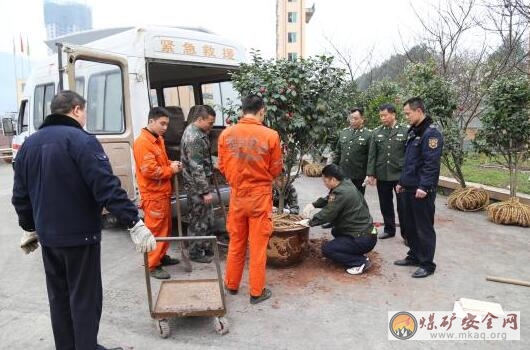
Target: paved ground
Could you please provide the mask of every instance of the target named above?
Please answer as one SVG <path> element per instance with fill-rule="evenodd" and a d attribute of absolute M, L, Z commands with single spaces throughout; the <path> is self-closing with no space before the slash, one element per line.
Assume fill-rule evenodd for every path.
<path fill-rule="evenodd" d="M 169 339 L 159 339 L 149 318 L 141 256 L 135 252 L 126 231 L 105 230 L 102 248 L 104 303 L 99 342 L 108 346 L 120 345 L 127 349 L 348 349 L 355 347 L 362 349 L 446 349 L 450 347 L 460 349 L 530 349 L 530 301 L 528 288 L 484 281 L 487 274 L 530 280 L 530 229 L 494 225 L 486 220 L 484 213 L 462 213 L 446 209 L 444 196 L 437 199 L 436 225 L 438 240 L 436 256 L 438 271 L 428 278 L 417 280 L 410 277 L 415 268 L 392 266 L 394 260 L 404 257 L 406 249 L 399 238 L 379 242 L 372 257 L 379 263 L 371 273 L 359 277 L 347 276 L 339 269 L 313 256 L 297 268 L 268 271 L 268 282 L 274 294 L 273 299 L 257 306 L 251 306 L 248 301 L 246 279 L 238 296 L 227 296 L 228 317 L 231 322 L 230 334 L 221 337 L 216 334 L 209 318 L 188 318 L 171 321 L 172 333 Z M 0 168 L 0 265 L 3 271 L 0 275 L 0 349 L 54 349 L 41 257 L 39 253 L 25 256 L 17 246 L 20 235 L 15 213 L 11 205 L 12 172 L 10 166 L 2 164 Z M 452 310 L 454 299 L 465 297 L 501 303 L 505 310 L 521 311 L 521 341 L 416 342 L 387 341 L 387 311 L 402 310 Z M 302 206 L 326 192 L 320 179 L 302 178 L 296 184 Z M 369 188 L 366 196 L 375 219 L 381 222 L 375 188 Z M 196 266 L 196 276 L 215 272 L 204 266 Z M 312 228 L 311 237 L 318 238 L 327 234 L 325 230 Z M 175 276 L 186 276 L 179 266 L 172 271 Z"/>

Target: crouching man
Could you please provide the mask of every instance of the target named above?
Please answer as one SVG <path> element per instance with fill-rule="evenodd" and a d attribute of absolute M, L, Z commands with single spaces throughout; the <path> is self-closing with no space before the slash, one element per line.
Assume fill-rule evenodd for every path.
<path fill-rule="evenodd" d="M 325 257 L 345 267 L 347 273 L 354 275 L 360 274 L 370 269 L 371 263 L 365 254 L 369 252 L 375 247 L 377 240 L 377 232 L 373 225 L 373 221 L 366 202 L 363 196 L 349 179 L 346 179 L 342 170 L 338 165 L 330 164 L 323 168 L 322 173 L 323 182 L 330 191 L 326 198 L 320 198 L 313 203 L 306 206 L 301 215 L 306 218 L 298 223 L 307 226 L 317 226 L 329 222 L 334 226 L 331 232 L 334 239 L 322 245 L 322 252 Z M 323 208 L 318 213 L 310 215 L 315 208 Z"/>

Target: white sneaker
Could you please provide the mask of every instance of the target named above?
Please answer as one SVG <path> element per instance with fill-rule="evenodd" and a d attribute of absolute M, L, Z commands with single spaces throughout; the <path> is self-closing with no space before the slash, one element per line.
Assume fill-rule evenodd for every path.
<path fill-rule="evenodd" d="M 366 262 L 367 263 L 362 264 L 361 266 L 353 267 L 346 269 L 346 272 L 351 275 L 357 275 L 361 274 L 365 271 L 369 269 L 371 265 L 371 263 L 368 258 Z"/>

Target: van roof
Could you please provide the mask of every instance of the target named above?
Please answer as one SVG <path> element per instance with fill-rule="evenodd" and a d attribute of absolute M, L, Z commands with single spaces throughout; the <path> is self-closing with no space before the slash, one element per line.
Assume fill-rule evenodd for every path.
<path fill-rule="evenodd" d="M 62 36 L 47 42 L 48 46 L 56 51 L 55 43 L 61 43 L 66 46 L 75 45 L 98 50 L 107 51 L 131 57 L 143 57 L 154 60 L 164 60 L 201 63 L 228 66 L 238 66 L 240 62 L 244 62 L 246 54 L 243 46 L 227 38 L 211 32 L 201 27 L 186 27 L 152 25 L 139 27 L 121 27 L 93 30 Z"/>
<path fill-rule="evenodd" d="M 77 45 L 84 45 L 91 42 L 112 36 L 135 28 L 136 27 L 131 26 L 119 27 L 99 29 L 94 29 L 63 35 L 50 40 L 45 41 L 45 43 L 55 54 L 57 51 L 56 43 L 66 43 Z M 158 26 L 159 31 L 164 28 L 171 28 L 190 31 L 193 31 L 210 34 L 214 34 L 214 33 L 205 28 L 201 27 L 173 26 Z"/>

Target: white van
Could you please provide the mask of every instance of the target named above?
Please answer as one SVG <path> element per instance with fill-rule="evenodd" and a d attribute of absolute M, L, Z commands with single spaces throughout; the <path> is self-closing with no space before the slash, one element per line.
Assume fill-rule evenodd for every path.
<path fill-rule="evenodd" d="M 228 99 L 237 100 L 237 94 L 232 88 L 229 72 L 235 71 L 244 59 L 245 49 L 240 45 L 200 28 L 188 28 L 153 26 L 149 27 L 128 27 L 89 31 L 57 38 L 47 44 L 52 48 L 56 47 L 59 53 L 49 57 L 47 61 L 35 67 L 26 83 L 17 121 L 17 133 L 12 143 L 14 162 L 18 150 L 26 137 L 36 131 L 49 113 L 52 98 L 61 89 L 75 90 L 87 99 L 87 131 L 96 135 L 110 158 L 114 173 L 119 177 L 130 198 L 136 200 L 138 195 L 134 172 L 132 144 L 146 123 L 150 107 L 163 106 L 174 112 L 170 124 L 171 131 L 166 138 L 169 149 L 170 158 L 175 159 L 179 156 L 180 139 L 190 107 L 196 104 L 208 104 L 213 106 L 217 111 L 216 123 L 211 134 L 213 156 L 217 153 L 217 138 L 225 123 L 222 108 Z M 186 212 L 185 194 L 181 194 L 182 212 Z M 227 200 L 228 188 L 225 184 L 220 190 Z"/>

